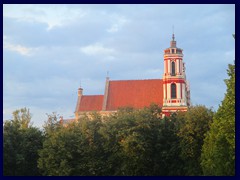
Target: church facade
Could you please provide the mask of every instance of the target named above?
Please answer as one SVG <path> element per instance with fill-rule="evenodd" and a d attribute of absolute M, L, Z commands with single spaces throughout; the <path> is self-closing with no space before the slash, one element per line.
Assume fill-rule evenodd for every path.
<path fill-rule="evenodd" d="M 107 115 L 117 111 L 120 107 L 132 107 L 138 109 L 142 108 L 147 107 L 152 103 L 156 104 L 162 108 L 162 116 L 168 116 L 172 113 L 178 111 L 186 111 L 190 105 L 190 90 L 189 85 L 186 79 L 185 67 L 185 63 L 183 61 L 183 50 L 177 47 L 174 35 L 173 33 L 170 43 L 170 47 L 164 50 L 164 56 L 163 60 L 164 68 L 163 78 L 161 79 L 128 80 L 110 80 L 108 76 L 106 79 L 105 90 L 104 94 L 100 95 L 83 95 L 83 88 L 80 87 L 78 90 L 78 96 L 77 103 L 75 111 L 75 119 L 79 119 L 82 115 L 86 113 L 90 113 L 96 111 L 103 115 Z"/>

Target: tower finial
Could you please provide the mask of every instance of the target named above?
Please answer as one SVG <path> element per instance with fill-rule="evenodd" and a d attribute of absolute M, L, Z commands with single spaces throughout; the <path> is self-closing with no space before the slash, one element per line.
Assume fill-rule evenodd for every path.
<path fill-rule="evenodd" d="M 109 71 L 107 71 L 107 78 L 109 78 Z"/>
<path fill-rule="evenodd" d="M 80 89 L 81 87 L 81 79 L 80 81 Z"/>
<path fill-rule="evenodd" d="M 174 24 L 173 27 L 172 26 L 173 29 L 173 33 L 172 38 L 173 42 L 175 38 L 174 35 Z"/>

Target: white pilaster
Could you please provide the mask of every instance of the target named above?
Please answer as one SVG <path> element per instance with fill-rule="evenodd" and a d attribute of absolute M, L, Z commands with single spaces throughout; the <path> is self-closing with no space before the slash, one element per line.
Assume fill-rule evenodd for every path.
<path fill-rule="evenodd" d="M 180 60 L 178 58 L 178 73 L 180 74 L 181 73 L 180 70 Z"/>
<path fill-rule="evenodd" d="M 166 60 L 168 61 L 168 73 L 172 72 L 170 70 L 170 60 Z"/>
<path fill-rule="evenodd" d="M 178 73 L 178 60 L 176 58 L 175 63 L 175 71 L 177 75 Z"/>
<path fill-rule="evenodd" d="M 177 91 L 177 99 L 180 99 L 181 97 L 181 93 L 180 95 L 181 90 L 180 87 L 180 83 L 176 83 Z"/>
<path fill-rule="evenodd" d="M 182 73 L 182 60 L 179 60 L 180 62 L 179 71 L 181 75 Z"/>
<path fill-rule="evenodd" d="M 168 73 L 166 71 L 166 60 L 164 60 L 164 74 Z"/>
<path fill-rule="evenodd" d="M 166 99 L 166 93 L 165 90 L 166 92 L 165 87 L 167 85 L 163 84 L 163 89 L 164 99 Z"/>
<path fill-rule="evenodd" d="M 167 99 L 171 99 L 170 89 L 171 87 L 169 82 L 167 85 Z"/>

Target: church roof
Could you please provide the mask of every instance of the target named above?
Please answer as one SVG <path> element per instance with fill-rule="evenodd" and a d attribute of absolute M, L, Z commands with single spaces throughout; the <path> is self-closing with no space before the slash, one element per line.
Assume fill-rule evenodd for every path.
<path fill-rule="evenodd" d="M 77 107 L 77 112 L 90 111 L 102 111 L 103 109 L 107 111 L 112 111 L 116 110 L 121 107 L 132 107 L 138 109 L 148 106 L 152 103 L 154 103 L 162 107 L 163 103 L 162 101 L 163 97 L 163 91 L 162 89 L 163 83 L 162 79 L 149 79 L 145 80 L 110 80 L 107 88 L 107 92 L 104 98 L 104 95 L 82 95 L 80 99 L 79 105 Z M 106 109 L 103 108 L 104 104 L 103 103 L 105 97 L 106 99 Z"/>
<path fill-rule="evenodd" d="M 145 80 L 127 80 L 109 81 L 108 95 L 107 100 L 107 104 L 106 109 L 107 111 L 116 110 L 120 107 L 123 107 L 130 106 L 137 109 L 142 108 L 146 106 L 148 106 L 152 103 L 155 103 L 162 107 L 163 102 L 162 101 L 163 97 L 162 86 L 162 79 L 149 79 Z"/>
<path fill-rule="evenodd" d="M 102 109 L 103 101 L 103 97 L 105 96 L 101 95 L 84 95 L 82 96 L 81 97 L 81 101 L 78 108 L 78 111 L 101 111 Z"/>

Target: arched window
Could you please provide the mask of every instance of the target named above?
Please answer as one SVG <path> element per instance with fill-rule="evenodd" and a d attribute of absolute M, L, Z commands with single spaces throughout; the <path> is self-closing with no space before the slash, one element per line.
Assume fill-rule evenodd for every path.
<path fill-rule="evenodd" d="M 171 66 L 172 67 L 171 70 L 171 75 L 174 76 L 175 76 L 175 62 L 172 61 Z"/>
<path fill-rule="evenodd" d="M 174 84 L 171 84 L 171 99 L 176 99 L 176 84 L 172 83 Z"/>

